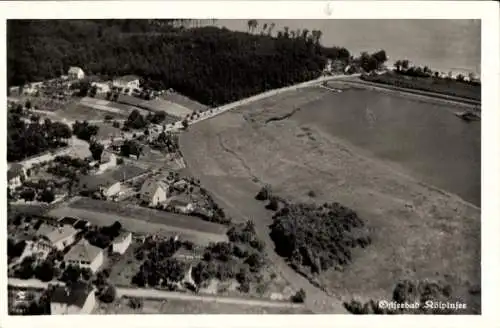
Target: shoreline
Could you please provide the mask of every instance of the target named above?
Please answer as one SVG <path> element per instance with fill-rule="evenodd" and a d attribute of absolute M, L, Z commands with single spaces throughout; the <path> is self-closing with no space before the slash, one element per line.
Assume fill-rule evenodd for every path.
<path fill-rule="evenodd" d="M 380 91 L 386 91 L 398 93 L 409 96 L 416 96 L 425 100 L 437 100 L 445 103 L 449 105 L 466 107 L 470 108 L 470 107 L 474 108 L 481 105 L 481 101 L 449 95 L 444 93 L 427 91 L 422 90 L 415 88 L 405 88 L 379 82 L 366 81 L 359 78 L 354 79 L 339 79 L 338 82 L 369 88 Z"/>

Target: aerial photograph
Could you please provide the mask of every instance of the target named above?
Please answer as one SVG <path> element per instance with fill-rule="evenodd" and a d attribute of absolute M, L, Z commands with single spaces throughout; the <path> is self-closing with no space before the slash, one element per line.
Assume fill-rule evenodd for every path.
<path fill-rule="evenodd" d="M 123 314 L 481 314 L 481 20 L 343 19 L 67 19 L 7 20 L 7 147 L 7 272 L 8 314 L 14 316 L 84 314 L 104 315 Z"/>

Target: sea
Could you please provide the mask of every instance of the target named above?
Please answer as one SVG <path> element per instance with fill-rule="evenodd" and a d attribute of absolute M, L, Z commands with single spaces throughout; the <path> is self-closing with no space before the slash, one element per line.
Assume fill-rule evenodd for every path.
<path fill-rule="evenodd" d="M 415 65 L 428 66 L 435 71 L 447 73 L 451 72 L 455 75 L 460 73 L 466 75 L 470 73 L 481 75 L 481 20 L 437 19 L 433 20 L 425 19 L 385 19 L 377 20 L 373 19 L 315 20 L 278 20 L 258 20 L 258 26 L 254 33 L 260 33 L 264 24 L 270 25 L 275 24 L 272 34 L 274 35 L 285 27 L 289 27 L 290 32 L 298 29 L 319 30 L 323 31 L 321 42 L 326 46 L 341 46 L 347 48 L 355 57 L 363 51 L 374 52 L 381 49 L 385 50 L 389 58 L 388 65 L 399 59 L 407 59 Z M 221 27 L 225 27 L 231 30 L 248 31 L 248 20 L 218 20 L 214 23 Z"/>

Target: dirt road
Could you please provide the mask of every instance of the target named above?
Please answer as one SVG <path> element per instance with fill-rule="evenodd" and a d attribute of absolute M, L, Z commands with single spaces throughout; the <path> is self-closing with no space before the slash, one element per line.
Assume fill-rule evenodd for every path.
<path fill-rule="evenodd" d="M 173 299 L 189 301 L 194 301 L 211 302 L 231 304 L 238 304 L 250 306 L 275 307 L 300 308 L 304 307 L 303 305 L 289 302 L 276 301 L 272 301 L 257 299 L 243 298 L 227 297 L 204 295 L 199 295 L 182 293 L 178 292 L 164 291 L 152 289 L 132 288 L 117 288 L 117 296 L 121 297 L 125 296 L 130 297 L 163 299 Z"/>

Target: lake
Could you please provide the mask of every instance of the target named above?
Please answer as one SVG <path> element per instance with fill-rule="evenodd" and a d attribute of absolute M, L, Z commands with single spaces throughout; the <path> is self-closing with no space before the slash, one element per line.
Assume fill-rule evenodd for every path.
<path fill-rule="evenodd" d="M 331 93 L 304 106 L 292 118 L 303 123 L 312 123 L 328 133 L 342 139 L 368 152 L 377 158 L 395 163 L 404 168 L 405 172 L 421 181 L 458 195 L 465 200 L 479 206 L 481 201 L 481 122 L 465 122 L 452 114 L 463 109 L 434 103 L 428 103 L 402 96 L 369 90 L 350 89 L 340 93 Z"/>
<path fill-rule="evenodd" d="M 418 65 L 426 65 L 435 70 L 445 72 L 481 74 L 481 25 L 480 20 L 448 20 L 444 19 L 434 20 L 424 19 L 391 20 L 387 19 L 379 20 L 354 20 L 350 19 L 342 20 L 258 20 L 259 25 L 256 31 L 260 32 L 264 24 L 275 23 L 274 33 L 286 26 L 293 30 L 306 28 L 310 31 L 316 29 L 323 31 L 322 42 L 325 46 L 345 46 L 355 57 L 362 51 L 374 52 L 381 49 L 385 50 L 390 58 L 389 63 L 399 59 L 408 59 Z M 226 27 L 233 30 L 248 31 L 247 20 L 217 20 L 216 25 Z"/>

